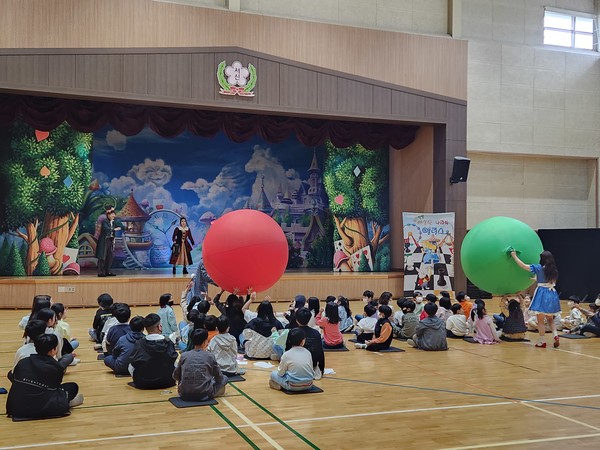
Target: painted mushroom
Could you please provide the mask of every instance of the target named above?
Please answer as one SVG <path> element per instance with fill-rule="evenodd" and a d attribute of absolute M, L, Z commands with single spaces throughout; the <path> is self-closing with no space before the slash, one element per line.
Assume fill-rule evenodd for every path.
<path fill-rule="evenodd" d="M 48 237 L 40 239 L 40 248 L 39 253 L 43 253 L 46 255 L 49 267 L 53 267 L 56 262 L 53 256 L 57 249 L 52 239 Z"/>
<path fill-rule="evenodd" d="M 347 263 L 348 259 L 349 261 L 349 256 L 342 250 L 338 250 L 334 255 L 334 261 L 335 269 L 341 271 L 342 271 L 342 267 L 341 267 L 345 262 L 348 267 L 349 267 Z"/>
<path fill-rule="evenodd" d="M 78 263 L 74 262 L 69 264 L 68 264 L 63 271 L 63 275 L 80 275 L 80 266 Z"/>

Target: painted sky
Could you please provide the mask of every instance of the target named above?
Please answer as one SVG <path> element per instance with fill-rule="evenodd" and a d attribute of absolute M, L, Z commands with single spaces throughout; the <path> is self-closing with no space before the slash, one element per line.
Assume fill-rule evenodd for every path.
<path fill-rule="evenodd" d="M 147 128 L 135 136 L 127 137 L 109 127 L 94 133 L 93 152 L 94 177 L 114 196 L 126 197 L 132 189 L 137 202 L 147 200 L 151 206 L 160 200 L 166 208 L 176 210 L 189 217 L 193 225 L 203 213 L 210 211 L 218 217 L 227 209 L 240 209 L 250 197 L 255 202 L 259 192 L 263 175 L 267 194 L 271 199 L 280 188 L 297 189 L 302 181 L 308 178 L 307 170 L 310 166 L 314 150 L 305 146 L 292 137 L 282 143 L 270 144 L 257 137 L 243 143 L 233 143 L 221 132 L 214 138 L 201 138 L 187 132 L 174 139 L 162 138 Z M 322 168 L 323 149 L 319 147 L 316 154 Z"/>

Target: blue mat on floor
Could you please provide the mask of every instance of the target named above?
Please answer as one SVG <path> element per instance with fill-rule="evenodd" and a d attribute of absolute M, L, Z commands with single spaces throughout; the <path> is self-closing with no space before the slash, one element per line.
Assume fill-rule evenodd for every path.
<path fill-rule="evenodd" d="M 209 399 L 202 401 L 185 401 L 178 397 L 169 398 L 169 402 L 178 408 L 184 408 L 200 406 L 215 405 L 219 403 L 214 399 Z"/>
<path fill-rule="evenodd" d="M 234 375 L 230 376 L 227 376 L 228 380 L 228 382 L 241 382 L 246 381 L 246 379 L 240 375 Z"/>
<path fill-rule="evenodd" d="M 382 350 L 377 351 L 381 353 L 390 352 L 405 352 L 405 350 L 399 348 L 393 347 L 389 347 L 388 349 Z"/>
<path fill-rule="evenodd" d="M 530 340 L 525 338 L 519 339 L 509 338 L 504 336 L 500 336 L 500 340 L 507 342 L 530 342 Z"/>
<path fill-rule="evenodd" d="M 340 348 L 323 348 L 323 351 L 326 352 L 345 352 L 350 350 L 346 347 L 342 347 Z"/>
<path fill-rule="evenodd" d="M 318 393 L 325 392 L 320 388 L 318 387 L 313 384 L 309 390 L 299 391 L 291 391 L 283 389 L 282 388 L 282 392 L 289 395 L 304 394 Z"/>
<path fill-rule="evenodd" d="M 590 337 L 581 335 L 579 334 L 563 334 L 559 335 L 560 338 L 573 339 L 590 339 Z"/>

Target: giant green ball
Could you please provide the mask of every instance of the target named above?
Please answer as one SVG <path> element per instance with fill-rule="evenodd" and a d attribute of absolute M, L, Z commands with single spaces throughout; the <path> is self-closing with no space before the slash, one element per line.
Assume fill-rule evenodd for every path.
<path fill-rule="evenodd" d="M 514 218 L 498 216 L 483 221 L 475 226 L 467 233 L 461 248 L 461 261 L 464 272 L 468 279 L 480 289 L 484 290 L 496 295 L 513 294 L 528 288 L 533 282 L 530 272 L 524 270 L 518 266 L 507 251 L 511 247 L 517 251 L 520 259 L 527 264 L 539 263 L 540 254 L 543 250 L 543 246 L 536 232 L 526 224 Z"/>

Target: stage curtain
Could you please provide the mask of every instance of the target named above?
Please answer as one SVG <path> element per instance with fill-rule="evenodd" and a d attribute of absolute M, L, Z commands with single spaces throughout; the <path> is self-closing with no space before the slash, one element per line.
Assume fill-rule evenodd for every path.
<path fill-rule="evenodd" d="M 0 94 L 0 125 L 8 127 L 18 116 L 37 130 L 50 131 L 66 120 L 76 131 L 93 132 L 109 124 L 126 136 L 136 135 L 147 125 L 158 135 L 168 138 L 173 138 L 186 131 L 202 137 L 212 137 L 222 130 L 233 142 L 243 142 L 257 135 L 271 143 L 282 142 L 294 132 L 300 142 L 309 147 L 321 145 L 328 138 L 336 146 L 342 148 L 358 143 L 369 149 L 392 147 L 398 149 L 404 148 L 414 140 L 418 126 L 329 120 L 320 119 L 187 109 L 68 99 Z"/>

